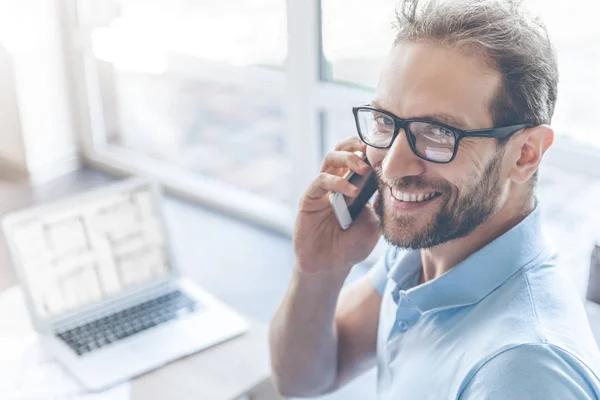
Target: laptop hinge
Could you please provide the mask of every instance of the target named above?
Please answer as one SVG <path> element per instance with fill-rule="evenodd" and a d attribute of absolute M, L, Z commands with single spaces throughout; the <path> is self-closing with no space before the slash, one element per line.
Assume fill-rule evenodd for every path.
<path fill-rule="evenodd" d="M 51 323 L 52 331 L 58 332 L 96 320 L 105 316 L 134 306 L 169 292 L 177 288 L 178 279 L 172 279 L 163 283 L 148 287 L 132 293 L 123 296 L 106 303 L 100 306 L 96 306 L 84 311 L 57 319 Z"/>

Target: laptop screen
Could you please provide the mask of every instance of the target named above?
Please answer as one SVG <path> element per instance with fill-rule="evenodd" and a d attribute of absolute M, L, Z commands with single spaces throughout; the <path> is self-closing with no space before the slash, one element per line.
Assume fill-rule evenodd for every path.
<path fill-rule="evenodd" d="M 127 191 L 111 193 L 78 205 L 37 215 L 13 226 L 11 232 L 15 250 L 14 255 L 18 257 L 38 315 L 42 318 L 53 317 L 68 311 L 99 301 L 131 287 L 158 279 L 168 274 L 170 269 L 165 243 L 163 226 L 155 205 L 150 187 L 138 187 Z"/>

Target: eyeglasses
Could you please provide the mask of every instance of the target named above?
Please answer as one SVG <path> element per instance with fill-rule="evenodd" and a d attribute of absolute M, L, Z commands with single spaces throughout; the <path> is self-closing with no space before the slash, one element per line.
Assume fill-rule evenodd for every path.
<path fill-rule="evenodd" d="M 353 107 L 357 129 L 361 140 L 368 145 L 380 149 L 389 149 L 402 127 L 413 153 L 424 160 L 436 163 L 449 163 L 455 158 L 460 140 L 465 137 L 506 138 L 519 130 L 533 126 L 533 124 L 523 124 L 476 130 L 462 130 L 439 122 L 426 119 L 401 119 L 388 112 L 367 106 Z"/>

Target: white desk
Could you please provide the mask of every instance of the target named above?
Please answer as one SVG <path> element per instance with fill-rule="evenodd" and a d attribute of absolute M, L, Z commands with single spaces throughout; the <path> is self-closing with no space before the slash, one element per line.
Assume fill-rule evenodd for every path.
<path fill-rule="evenodd" d="M 252 400 L 273 400 L 280 399 L 271 383 L 268 353 L 267 327 L 251 321 L 250 331 L 243 335 L 190 356 L 175 361 L 163 367 L 132 380 L 130 398 L 134 400 L 192 399 L 203 400 L 235 400 L 245 396 Z M 10 296 L 4 296 L 0 313 L 0 319 L 10 320 L 10 325 L 4 325 L 5 332 L 0 331 L 0 338 L 4 334 L 14 337 L 31 335 L 32 329 L 27 316 L 22 294 L 18 288 L 14 287 L 9 289 Z"/>

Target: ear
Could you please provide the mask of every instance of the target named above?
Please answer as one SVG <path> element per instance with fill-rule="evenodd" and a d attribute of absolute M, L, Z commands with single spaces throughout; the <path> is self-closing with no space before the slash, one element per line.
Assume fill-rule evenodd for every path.
<path fill-rule="evenodd" d="M 514 158 L 509 175 L 511 180 L 517 183 L 524 183 L 530 179 L 537 170 L 544 154 L 552 144 L 554 139 L 554 130 L 548 125 L 541 125 L 525 129 L 514 136 L 512 141 Z"/>

